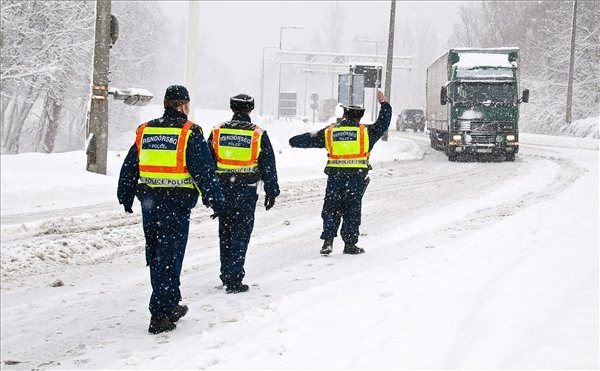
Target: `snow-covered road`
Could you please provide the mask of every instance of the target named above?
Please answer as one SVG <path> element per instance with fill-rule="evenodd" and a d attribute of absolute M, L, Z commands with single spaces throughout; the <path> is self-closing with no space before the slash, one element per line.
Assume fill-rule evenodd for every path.
<path fill-rule="evenodd" d="M 331 368 L 366 367 L 419 368 L 598 368 L 598 141 L 564 140 L 541 136 L 522 136 L 522 150 L 516 162 L 449 163 L 443 154 L 430 149 L 424 134 L 392 134 L 396 147 L 413 154 L 411 158 L 377 162 L 364 201 L 360 244 L 368 252 L 360 256 L 343 256 L 341 241 L 336 240 L 332 256 L 320 257 L 321 209 L 325 183 L 324 174 L 298 179 L 282 177 L 282 194 L 271 212 L 259 207 L 246 265 L 248 293 L 228 296 L 219 286 L 217 224 L 201 206 L 194 210 L 182 281 L 182 293 L 191 310 L 174 332 L 151 337 L 147 332 L 150 285 L 143 255 L 143 236 L 139 211 L 132 215 L 124 214 L 118 204 L 104 202 L 36 211 L 14 209 L 2 216 L 2 369 L 43 368 Z M 287 149 L 281 157 L 294 158 L 295 150 Z M 50 287 L 59 278 L 65 286 Z"/>

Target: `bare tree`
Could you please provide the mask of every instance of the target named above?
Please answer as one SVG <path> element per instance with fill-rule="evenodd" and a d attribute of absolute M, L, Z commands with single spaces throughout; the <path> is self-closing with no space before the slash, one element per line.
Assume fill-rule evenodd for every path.
<path fill-rule="evenodd" d="M 313 37 L 312 42 L 313 46 L 317 51 L 336 52 L 341 52 L 343 45 L 343 38 L 345 27 L 346 16 L 344 10 L 343 3 L 335 1 L 329 3 L 323 17 L 323 21 L 320 29 Z"/>

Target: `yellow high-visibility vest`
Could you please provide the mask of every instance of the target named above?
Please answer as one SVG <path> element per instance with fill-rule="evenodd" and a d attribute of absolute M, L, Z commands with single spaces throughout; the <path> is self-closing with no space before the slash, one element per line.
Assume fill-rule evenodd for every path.
<path fill-rule="evenodd" d="M 146 122 L 137 129 L 136 145 L 138 150 L 140 175 L 139 182 L 146 184 L 151 187 L 176 187 L 193 188 L 195 187 L 193 179 L 188 170 L 186 164 L 186 152 L 188 140 L 191 133 L 192 122 L 188 121 L 181 128 L 173 127 L 148 127 Z"/>
<path fill-rule="evenodd" d="M 357 127 L 353 126 L 334 126 L 332 123 L 325 131 L 325 142 L 328 153 L 328 158 L 327 167 L 340 168 L 368 168 L 369 164 L 368 160 L 370 155 L 369 148 L 369 135 L 365 125 L 361 124 Z"/>
<path fill-rule="evenodd" d="M 216 157 L 216 172 L 220 174 L 227 173 L 254 173 L 258 172 L 258 159 L 261 149 L 262 130 L 256 126 L 254 130 L 248 129 L 240 129 L 226 128 L 219 125 L 213 129 L 212 136 L 212 141 L 213 147 Z"/>

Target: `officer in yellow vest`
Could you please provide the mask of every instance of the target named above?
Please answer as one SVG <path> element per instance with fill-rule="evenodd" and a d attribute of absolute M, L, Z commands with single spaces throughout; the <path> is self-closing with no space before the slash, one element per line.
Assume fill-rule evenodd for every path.
<path fill-rule="evenodd" d="M 191 209 L 196 205 L 200 189 L 207 205 L 212 207 L 217 214 L 222 210 L 224 201 L 211 157 L 200 127 L 188 120 L 190 98 L 186 87 L 174 85 L 167 88 L 164 100 L 164 116 L 140 125 L 137 130 L 136 140 L 125 159 L 121 170 L 118 189 L 118 198 L 127 213 L 131 213 L 135 195 L 140 200 L 146 244 L 146 261 L 150 268 L 151 285 L 153 289 L 149 305 L 151 316 L 149 332 L 154 334 L 175 329 L 177 321 L 187 313 L 187 306 L 181 305 L 180 276 L 188 235 Z"/>
<path fill-rule="evenodd" d="M 238 293 L 248 291 L 249 287 L 242 282 L 245 276 L 244 264 L 247 250 L 254 223 L 255 210 L 258 197 L 257 188 L 259 181 L 263 181 L 265 194 L 264 205 L 267 211 L 275 204 L 275 200 L 280 192 L 278 184 L 275 157 L 267 132 L 251 122 L 250 113 L 254 107 L 254 100 L 251 96 L 240 94 L 230 98 L 230 107 L 234 113 L 231 120 L 216 126 L 209 136 L 208 141 L 215 163 L 226 205 L 219 216 L 220 260 L 220 278 L 228 293 Z"/>
<path fill-rule="evenodd" d="M 359 122 L 364 113 L 364 108 L 355 106 L 344 107 L 344 115 L 342 120 L 318 131 L 301 134 L 290 138 L 289 143 L 292 147 L 303 148 L 326 148 L 328 153 L 328 159 L 325 169 L 328 178 L 325 198 L 322 212 L 323 230 L 321 237 L 324 242 L 320 253 L 324 255 L 331 254 L 333 247 L 333 241 L 341 224 L 341 236 L 345 244 L 343 252 L 347 254 L 357 254 L 364 253 L 364 249 L 357 246 L 361 221 L 361 209 L 362 197 L 368 183 L 367 173 L 371 168 L 369 164 L 370 151 L 388 128 L 392 117 L 392 108 L 385 100 L 384 94 L 378 90 L 377 97 L 381 107 L 377 121 L 371 125 L 364 125 Z"/>

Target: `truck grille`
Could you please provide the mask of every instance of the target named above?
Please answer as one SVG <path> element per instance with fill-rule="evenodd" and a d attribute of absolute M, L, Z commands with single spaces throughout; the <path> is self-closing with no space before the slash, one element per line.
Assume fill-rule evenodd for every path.
<path fill-rule="evenodd" d="M 474 132 L 479 132 L 494 133 L 496 132 L 497 124 L 496 122 L 488 121 L 471 121 L 471 130 Z"/>
<path fill-rule="evenodd" d="M 472 141 L 472 143 L 484 143 L 486 144 L 495 143 L 495 135 L 479 135 L 471 133 Z"/>

